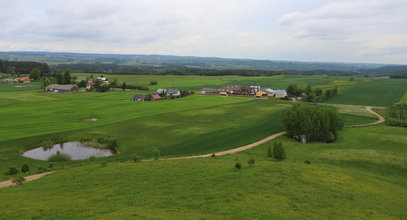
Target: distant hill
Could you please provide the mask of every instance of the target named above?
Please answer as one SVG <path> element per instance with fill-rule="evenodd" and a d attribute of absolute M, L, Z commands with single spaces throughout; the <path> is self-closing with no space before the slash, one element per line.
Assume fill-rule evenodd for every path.
<path fill-rule="evenodd" d="M 367 74 L 371 76 L 395 75 L 404 74 L 406 66 L 398 65 L 387 66 L 383 64 L 353 63 L 317 62 L 284 61 L 274 60 L 232 59 L 228 58 L 206 57 L 178 56 L 164 55 L 137 55 L 115 54 L 70 53 L 66 52 L 0 52 L 0 60 L 41 62 L 48 63 L 53 70 L 68 68 L 76 72 L 101 72 L 115 74 L 168 74 L 191 75 L 265 75 L 288 74 L 321 75 L 362 75 Z"/>

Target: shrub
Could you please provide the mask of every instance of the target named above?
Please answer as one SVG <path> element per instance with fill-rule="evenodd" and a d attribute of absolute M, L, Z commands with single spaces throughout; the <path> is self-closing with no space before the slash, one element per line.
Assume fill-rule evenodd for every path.
<path fill-rule="evenodd" d="M 159 149 L 154 149 L 153 152 L 154 159 L 158 160 L 159 156 L 160 156 L 160 152 Z"/>
<path fill-rule="evenodd" d="M 136 155 L 133 157 L 133 161 L 136 163 L 140 161 L 140 157 L 139 159 L 138 155 Z"/>
<path fill-rule="evenodd" d="M 269 148 L 268 146 L 267 157 L 272 158 L 273 156 L 272 148 L 270 146 Z"/>
<path fill-rule="evenodd" d="M 150 85 L 157 85 L 158 82 L 156 81 L 150 81 Z"/>
<path fill-rule="evenodd" d="M 21 176 L 17 176 L 13 178 L 12 179 L 11 181 L 15 184 L 18 185 L 22 184 L 25 180 L 25 178 Z"/>
<path fill-rule="evenodd" d="M 52 163 L 51 162 L 48 166 L 48 168 L 52 169 L 53 167 L 54 169 L 54 164 Z"/>
<path fill-rule="evenodd" d="M 282 160 L 286 158 L 285 151 L 283 147 L 281 142 L 276 142 L 275 144 L 274 142 L 273 155 L 274 153 L 274 158 L 278 160 Z"/>
<path fill-rule="evenodd" d="M 214 152 L 211 156 L 211 157 L 215 157 L 216 156 Z"/>
<path fill-rule="evenodd" d="M 42 167 L 38 167 L 37 172 L 38 173 L 43 173 L 48 171 L 46 168 Z"/>
<path fill-rule="evenodd" d="M 22 174 L 23 173 L 27 173 L 30 169 L 27 163 L 23 164 L 23 165 L 21 169 Z"/>
<path fill-rule="evenodd" d="M 305 160 L 304 163 L 307 164 L 311 164 L 311 162 L 307 160 Z"/>
<path fill-rule="evenodd" d="M 108 141 L 107 148 L 111 150 L 114 150 L 115 151 L 118 146 L 117 142 L 114 138 L 113 140 Z"/>
<path fill-rule="evenodd" d="M 252 159 L 250 159 L 247 161 L 250 167 L 253 167 L 255 163 L 255 161 L 252 157 Z"/>
<path fill-rule="evenodd" d="M 236 162 L 235 164 L 235 168 L 239 170 L 240 168 L 241 170 L 241 166 L 242 167 L 240 162 Z"/>
<path fill-rule="evenodd" d="M 59 152 L 61 151 L 57 151 L 57 153 L 49 157 L 48 160 L 49 161 L 55 162 L 60 161 L 67 161 L 71 160 L 71 156 L 67 154 L 61 153 Z"/>
<path fill-rule="evenodd" d="M 5 175 L 15 175 L 19 173 L 18 169 L 15 167 L 10 167 L 8 171 L 8 172 L 5 173 Z"/>

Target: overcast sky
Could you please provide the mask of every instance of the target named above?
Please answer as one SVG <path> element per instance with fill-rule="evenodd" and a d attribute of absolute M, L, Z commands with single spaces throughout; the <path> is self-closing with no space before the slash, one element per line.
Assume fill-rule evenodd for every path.
<path fill-rule="evenodd" d="M 0 51 L 60 51 L 71 52 L 184 55 L 283 60 L 388 63 L 407 64 L 407 0 L 68 0 L 0 0 Z"/>

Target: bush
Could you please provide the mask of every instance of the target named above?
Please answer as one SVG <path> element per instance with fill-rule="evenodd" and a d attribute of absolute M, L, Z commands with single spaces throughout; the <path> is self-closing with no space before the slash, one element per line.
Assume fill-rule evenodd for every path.
<path fill-rule="evenodd" d="M 242 167 L 240 162 L 236 162 L 235 164 L 235 168 L 239 170 L 240 168 L 241 170 L 241 166 Z"/>
<path fill-rule="evenodd" d="M 61 153 L 59 152 L 61 151 L 57 151 L 57 153 L 49 157 L 48 160 L 49 161 L 55 162 L 60 161 L 67 161 L 71 160 L 71 156 L 67 154 Z"/>
<path fill-rule="evenodd" d="M 135 163 L 140 162 L 140 159 L 136 154 L 133 158 L 133 160 Z"/>
<path fill-rule="evenodd" d="M 160 152 L 159 149 L 154 149 L 153 152 L 154 159 L 158 160 L 159 156 L 160 156 Z"/>
<path fill-rule="evenodd" d="M 19 173 L 18 169 L 15 167 L 10 167 L 9 170 L 4 174 L 7 175 L 15 175 Z"/>
<path fill-rule="evenodd" d="M 156 81 L 150 81 L 150 85 L 157 85 L 158 82 Z"/>
<path fill-rule="evenodd" d="M 274 142 L 273 155 L 274 153 L 274 158 L 278 160 L 284 160 L 286 158 L 285 151 L 283 147 L 281 142 L 276 142 L 275 144 Z"/>
<path fill-rule="evenodd" d="M 25 180 L 25 178 L 21 176 L 18 176 L 13 178 L 12 179 L 11 181 L 15 184 L 18 185 L 22 184 Z"/>
<path fill-rule="evenodd" d="M 311 162 L 307 160 L 305 160 L 304 163 L 307 164 L 311 164 Z"/>
<path fill-rule="evenodd" d="M 255 163 L 255 161 L 252 157 L 252 159 L 250 159 L 247 161 L 250 167 L 253 167 Z"/>
<path fill-rule="evenodd" d="M 268 146 L 267 157 L 272 158 L 273 156 L 272 148 L 270 146 L 269 148 Z"/>
<path fill-rule="evenodd" d="M 30 169 L 27 163 L 23 164 L 23 165 L 21 169 L 22 174 L 23 173 L 27 173 Z"/>
<path fill-rule="evenodd" d="M 117 142 L 114 138 L 113 140 L 108 141 L 107 148 L 111 150 L 116 150 L 116 149 L 118 146 Z"/>
<path fill-rule="evenodd" d="M 215 157 L 216 156 L 214 152 L 211 156 L 211 157 Z"/>

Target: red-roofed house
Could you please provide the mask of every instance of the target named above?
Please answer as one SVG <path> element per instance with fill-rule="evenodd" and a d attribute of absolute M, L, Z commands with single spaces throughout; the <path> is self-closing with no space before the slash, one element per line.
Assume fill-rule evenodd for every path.
<path fill-rule="evenodd" d="M 89 82 L 86 84 L 86 89 L 88 90 L 92 90 L 92 89 L 95 84 L 95 82 L 91 82 L 93 81 Z"/>
<path fill-rule="evenodd" d="M 28 77 L 19 77 L 21 78 L 17 78 L 14 80 L 20 83 L 29 82 L 31 82 L 31 79 Z"/>

